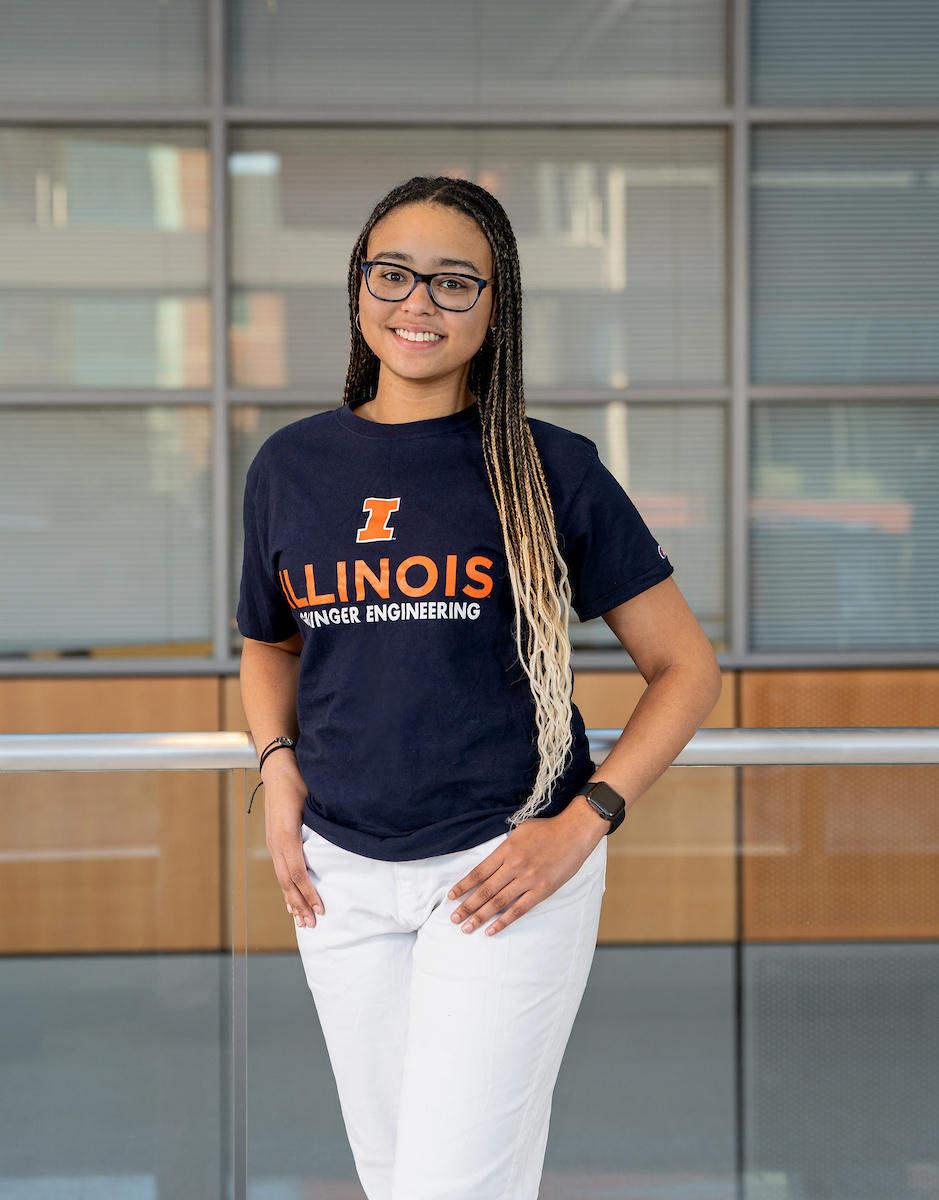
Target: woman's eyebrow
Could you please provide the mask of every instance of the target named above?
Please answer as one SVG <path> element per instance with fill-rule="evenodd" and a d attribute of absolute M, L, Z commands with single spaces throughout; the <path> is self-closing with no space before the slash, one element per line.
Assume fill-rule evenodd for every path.
<path fill-rule="evenodd" d="M 478 275 L 479 269 L 472 261 L 450 258 L 440 258 L 436 260 L 438 266 L 443 268 L 458 267 L 467 268 Z M 376 252 L 373 261 L 394 260 L 406 263 L 414 263 L 413 257 L 404 252 L 394 251 Z"/>

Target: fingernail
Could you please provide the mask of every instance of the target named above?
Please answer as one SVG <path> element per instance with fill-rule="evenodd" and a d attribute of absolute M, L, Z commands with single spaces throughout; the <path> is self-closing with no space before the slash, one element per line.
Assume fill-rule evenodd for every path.
<path fill-rule="evenodd" d="M 458 912 L 451 913 L 451 919 L 454 923 L 458 922 L 461 918 Z"/>
<path fill-rule="evenodd" d="M 314 906 L 314 912 L 321 916 L 323 915 L 325 910 L 320 906 Z"/>
<path fill-rule="evenodd" d="M 468 933 L 472 932 L 473 928 L 472 923 L 468 922 L 461 927 L 464 933 Z"/>

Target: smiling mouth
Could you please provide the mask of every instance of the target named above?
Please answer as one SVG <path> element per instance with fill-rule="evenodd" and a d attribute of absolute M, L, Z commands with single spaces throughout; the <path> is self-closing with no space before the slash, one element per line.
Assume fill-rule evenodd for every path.
<path fill-rule="evenodd" d="M 391 331 L 398 337 L 410 343 L 432 344 L 444 340 L 444 335 L 437 334 L 430 332 L 418 332 L 397 328 Z"/>

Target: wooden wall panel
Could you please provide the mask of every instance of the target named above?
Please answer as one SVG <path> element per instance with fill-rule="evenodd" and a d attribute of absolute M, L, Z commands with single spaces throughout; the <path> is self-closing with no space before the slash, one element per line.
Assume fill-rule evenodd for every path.
<path fill-rule="evenodd" d="M 783 727 L 824 727 L 939 726 L 939 669 L 897 669 L 890 670 L 760 671 L 742 672 L 740 680 L 741 726 L 762 728 Z"/>
<path fill-rule="evenodd" d="M 671 768 L 631 810 L 621 828 L 609 839 L 607 875 L 599 938 L 602 943 L 705 942 L 734 940 L 736 927 L 734 777 L 731 768 Z M 588 728 L 617 728 L 625 724 L 647 685 L 638 672 L 579 672 L 575 677 L 574 698 Z M 733 727 L 735 723 L 736 676 L 725 671 L 721 699 L 704 724 L 708 727 Z"/>
<path fill-rule="evenodd" d="M 645 679 L 637 672 L 600 672 L 580 671 L 575 674 L 574 687 L 574 700 L 588 728 L 618 728 L 624 726 L 646 688 Z M 703 725 L 709 728 L 730 728 L 736 726 L 736 706 L 737 672 L 725 671 L 722 675 L 723 685 L 721 697 Z"/>
<path fill-rule="evenodd" d="M 736 935 L 736 913 L 734 827 L 734 773 L 732 768 L 670 768 L 629 812 L 621 828 L 609 837 L 606 889 L 602 908 L 599 941 L 604 943 L 693 942 L 732 941 Z"/>
<path fill-rule="evenodd" d="M 0 775 L 0 953 L 217 949 L 220 943 L 220 823 L 218 774 L 201 772 Z M 0 680 L 0 726 L 6 732 L 115 732 L 211 730 L 219 727 L 218 681 L 214 678 L 38 679 Z"/>
<path fill-rule="evenodd" d="M 135 678 L 118 677 L 114 678 L 68 678 L 0 679 L 0 729 L 6 733 L 111 732 L 178 732 L 219 729 L 218 682 L 215 677 L 175 677 Z"/>
<path fill-rule="evenodd" d="M 295 923 L 286 911 L 282 893 L 277 881 L 265 840 L 264 788 L 257 792 L 250 815 L 245 814 L 244 789 L 250 794 L 261 777 L 257 771 L 235 772 L 234 826 L 232 832 L 236 868 L 234 878 L 235 912 L 241 914 L 247 901 L 247 951 L 252 952 L 296 950 Z M 247 722 L 241 702 L 239 680 L 236 676 L 221 680 L 223 728 L 234 730 L 248 730 Z M 237 935 L 240 945 L 245 941 L 244 928 L 239 927 Z M 244 871 L 245 854 L 248 865 Z"/>
<path fill-rule="evenodd" d="M 748 767 L 742 773 L 743 873 L 743 930 L 748 940 L 841 940 L 939 937 L 939 767 L 930 766 Z M 885 671 L 747 672 L 741 678 L 742 725 L 753 727 L 939 726 L 939 671 L 910 669 Z"/>

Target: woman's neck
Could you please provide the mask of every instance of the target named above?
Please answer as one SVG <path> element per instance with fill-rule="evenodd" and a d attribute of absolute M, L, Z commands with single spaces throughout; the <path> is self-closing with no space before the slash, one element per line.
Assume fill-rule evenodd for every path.
<path fill-rule="evenodd" d="M 376 423 L 389 424 L 400 424 L 448 416 L 468 407 L 476 401 L 467 385 L 468 366 L 457 374 L 440 380 L 422 381 L 402 379 L 381 368 L 375 397 L 356 407 L 356 414 Z"/>

